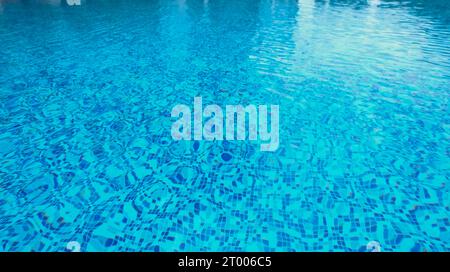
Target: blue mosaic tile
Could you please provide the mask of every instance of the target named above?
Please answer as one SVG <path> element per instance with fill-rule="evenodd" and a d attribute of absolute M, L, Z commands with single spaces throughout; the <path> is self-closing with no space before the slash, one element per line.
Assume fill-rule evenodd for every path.
<path fill-rule="evenodd" d="M 0 251 L 71 251 L 79 245 L 81 251 L 368 251 L 368 242 L 375 241 L 385 251 L 450 251 L 449 191 L 450 163 L 450 43 L 450 2 L 445 0 L 390 1 L 386 0 L 292 0 L 280 1 L 196 0 L 124 1 L 81 0 L 80 6 L 69 6 L 64 0 L 0 1 Z M 233 105 L 280 105 L 280 147 L 274 152 L 261 152 L 258 144 L 248 141 L 173 141 L 171 135 L 171 108 L 178 104 L 192 105 L 195 96 L 202 96 L 204 104 Z"/>

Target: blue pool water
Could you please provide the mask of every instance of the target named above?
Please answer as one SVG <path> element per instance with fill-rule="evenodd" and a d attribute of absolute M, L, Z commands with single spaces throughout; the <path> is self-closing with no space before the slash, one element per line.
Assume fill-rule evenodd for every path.
<path fill-rule="evenodd" d="M 450 1 L 444 0 L 246 0 L 82 0 L 80 6 L 70 6 L 63 0 L 0 0 L 0 251 L 66 251 L 67 242 L 76 241 L 83 251 L 365 251 L 370 240 L 380 244 L 382 251 L 450 251 L 450 105 Z M 179 103 L 192 105 L 194 96 L 202 96 L 204 104 L 280 105 L 280 148 L 275 152 L 261 152 L 257 144 L 246 141 L 173 141 L 170 132 L 172 107 Z"/>

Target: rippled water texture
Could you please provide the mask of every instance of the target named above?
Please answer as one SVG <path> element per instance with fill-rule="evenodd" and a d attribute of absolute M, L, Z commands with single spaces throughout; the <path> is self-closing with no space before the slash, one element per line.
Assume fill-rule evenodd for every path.
<path fill-rule="evenodd" d="M 383 251 L 450 251 L 449 193 L 450 161 L 450 0 L 387 1 L 383 0 L 279 0 L 190 0 L 168 1 L 82 0 L 81 6 L 70 6 L 63 0 L 0 0 L 0 251 L 65 251 L 68 241 L 78 241 L 82 251 L 249 251 L 365 251 L 369 241 L 379 242 Z M 258 145 L 249 141 L 174 142 L 170 134 L 172 107 L 180 103 L 192 105 L 194 96 L 203 96 L 203 104 L 280 104 L 280 148 L 275 152 L 261 152 Z"/>

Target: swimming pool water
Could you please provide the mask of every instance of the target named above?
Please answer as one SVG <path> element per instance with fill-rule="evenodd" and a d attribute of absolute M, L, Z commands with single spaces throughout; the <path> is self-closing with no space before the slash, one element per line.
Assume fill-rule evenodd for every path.
<path fill-rule="evenodd" d="M 66 251 L 67 242 L 77 241 L 83 251 L 365 251 L 370 240 L 379 243 L 382 251 L 448 251 L 450 239 L 450 144 L 450 1 L 442 0 L 282 0 L 153 0 L 82 0 L 80 6 L 70 6 L 63 0 L 0 0 L 0 251 Z M 280 105 L 280 148 L 275 152 L 260 152 L 259 145 L 246 141 L 173 141 L 170 134 L 172 107 L 178 104 L 192 105 L 195 96 L 202 96 L 204 104 Z"/>

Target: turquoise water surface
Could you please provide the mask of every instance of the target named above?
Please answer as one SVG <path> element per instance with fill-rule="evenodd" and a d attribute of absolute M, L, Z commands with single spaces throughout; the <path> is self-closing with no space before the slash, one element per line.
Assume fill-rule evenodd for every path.
<path fill-rule="evenodd" d="M 69 241 L 78 242 L 81 251 L 366 251 L 370 241 L 380 244 L 381 251 L 450 251 L 450 105 L 450 0 L 146 0 L 81 0 L 80 5 L 70 5 L 64 0 L 0 0 L 0 251 L 66 251 Z M 280 147 L 274 152 L 260 152 L 259 145 L 248 141 L 174 141 L 169 133 L 172 124 L 171 109 L 178 104 L 192 105 L 195 96 L 202 96 L 204 104 L 280 105 Z"/>

